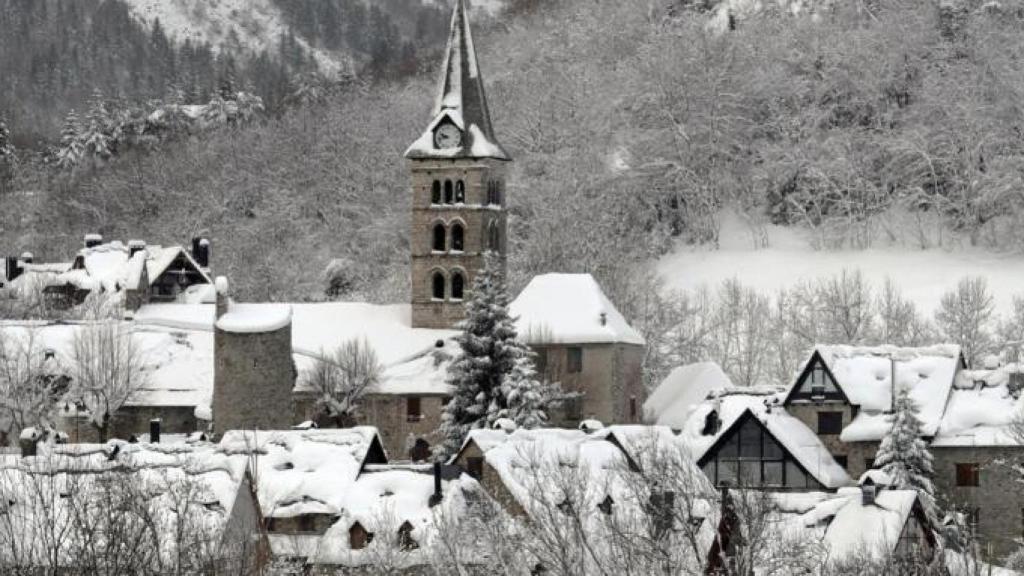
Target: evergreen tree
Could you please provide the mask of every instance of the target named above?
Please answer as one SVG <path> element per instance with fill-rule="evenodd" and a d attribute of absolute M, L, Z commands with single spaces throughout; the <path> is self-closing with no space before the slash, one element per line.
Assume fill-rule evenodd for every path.
<path fill-rule="evenodd" d="M 66 117 L 62 130 L 61 142 L 56 154 L 57 166 L 63 170 L 72 170 L 77 166 L 83 155 L 83 149 L 81 139 L 79 133 L 79 120 L 74 110 L 71 110 Z"/>
<path fill-rule="evenodd" d="M 452 455 L 460 448 L 467 431 L 476 428 L 489 427 L 495 420 L 508 414 L 533 424 L 544 420 L 536 412 L 538 408 L 538 398 L 533 391 L 535 380 L 529 365 L 532 355 L 528 347 L 518 340 L 514 323 L 508 312 L 508 301 L 501 263 L 495 255 L 488 253 L 485 257 L 485 266 L 473 281 L 472 296 L 466 305 L 467 317 L 460 324 L 461 333 L 455 338 L 462 350 L 450 367 L 448 380 L 455 390 L 453 397 L 445 407 L 442 417 L 441 430 L 444 440 L 441 450 L 443 457 Z M 516 400 L 510 407 L 507 395 L 512 391 Z"/>
<path fill-rule="evenodd" d="M 541 381 L 537 378 L 533 359 L 534 353 L 526 347 L 526 352 L 515 361 L 512 371 L 504 376 L 501 387 L 507 406 L 498 416 L 515 421 L 519 428 L 533 429 L 544 426 L 548 420 L 547 407 L 560 397 L 560 388 L 550 383 Z"/>
<path fill-rule="evenodd" d="M 934 503 L 933 466 L 933 459 L 922 436 L 922 424 L 918 415 L 919 409 L 914 400 L 910 397 L 908 389 L 904 388 L 899 392 L 893 407 L 894 412 L 892 428 L 882 440 L 875 461 L 875 467 L 880 469 L 890 477 L 893 488 L 917 490 L 922 499 L 926 509 L 930 512 Z"/>
<path fill-rule="evenodd" d="M 10 132 L 4 118 L 0 115 L 0 191 L 6 190 L 7 186 L 13 177 L 14 167 L 16 163 L 16 156 L 14 147 L 10 137 Z"/>
<path fill-rule="evenodd" d="M 85 153 L 96 163 L 101 164 L 109 160 L 113 153 L 112 148 L 113 144 L 109 132 L 111 122 L 102 93 L 97 90 L 93 94 L 91 105 L 87 117 L 88 123 L 85 131 L 81 137 Z"/>

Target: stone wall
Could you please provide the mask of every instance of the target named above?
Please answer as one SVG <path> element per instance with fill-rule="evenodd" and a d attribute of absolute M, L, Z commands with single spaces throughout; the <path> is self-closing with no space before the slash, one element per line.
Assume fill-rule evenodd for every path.
<path fill-rule="evenodd" d="M 438 430 L 446 397 L 441 395 L 428 396 L 371 394 L 364 397 L 361 409 L 360 423 L 377 427 L 389 460 L 393 461 L 410 459 L 409 449 L 411 441 L 421 438 L 428 442 L 432 447 L 441 441 Z M 407 403 L 410 398 L 419 398 L 422 417 L 416 420 L 410 420 L 407 416 Z"/>
<path fill-rule="evenodd" d="M 410 160 L 412 194 L 412 209 L 410 243 L 411 261 L 412 326 L 427 328 L 451 328 L 464 317 L 464 301 L 468 299 L 473 280 L 483 265 L 483 253 L 488 247 L 487 228 L 492 221 L 499 227 L 501 252 L 504 256 L 507 239 L 507 220 L 504 206 L 488 206 L 488 183 L 492 181 L 504 182 L 504 163 L 488 160 Z M 446 286 L 446 300 L 440 301 L 432 298 L 432 276 L 434 271 L 442 271 L 448 280 L 453 270 L 462 272 L 465 282 L 465 292 L 462 301 L 450 300 L 450 281 Z M 440 222 L 448 229 L 447 243 L 451 243 L 450 226 L 459 221 L 465 229 L 464 247 L 461 252 L 433 251 L 433 227 Z M 465 188 L 465 201 L 461 204 L 432 204 L 432 188 L 435 180 L 463 181 Z"/>
<path fill-rule="evenodd" d="M 848 426 L 854 418 L 853 408 L 846 403 L 825 402 L 820 404 L 814 403 L 793 403 L 786 407 L 787 412 L 798 419 L 814 432 L 833 456 L 845 456 L 847 460 L 846 470 L 855 482 L 868 468 L 868 464 L 873 462 L 880 442 L 842 442 L 839 435 L 821 434 L 818 429 L 818 413 L 823 412 L 842 412 L 842 428 Z"/>
<path fill-rule="evenodd" d="M 1024 491 L 1020 483 L 1020 474 L 1013 471 L 1007 464 L 1014 462 L 1024 462 L 1024 447 L 932 447 L 931 452 L 934 458 L 936 496 L 939 504 L 945 508 L 954 505 L 966 510 L 978 509 L 978 532 L 983 544 L 982 551 L 994 558 L 1002 558 L 1016 548 L 1014 540 L 1024 537 Z M 956 463 L 975 463 L 980 465 L 979 486 L 975 487 L 957 486 Z"/>
<path fill-rule="evenodd" d="M 279 330 L 263 333 L 234 333 L 215 329 L 214 391 L 213 404 L 214 429 L 217 434 L 236 429 L 288 429 L 294 424 L 291 397 L 297 373 L 292 358 L 291 336 L 292 328 L 290 323 Z"/>
<path fill-rule="evenodd" d="M 117 412 L 114 418 L 111 437 L 127 439 L 132 435 L 148 434 L 151 420 L 156 419 L 161 419 L 161 434 L 188 434 L 193 432 L 205 430 L 205 422 L 200 421 L 194 416 L 195 406 L 166 406 L 162 407 L 148 406 L 126 406 Z"/>
<path fill-rule="evenodd" d="M 481 469 L 481 476 L 477 479 L 486 493 L 498 503 L 507 513 L 520 517 L 525 517 L 525 511 L 502 481 L 497 471 L 484 460 Z M 476 444 L 471 442 L 459 453 L 453 463 L 459 467 L 468 474 L 471 468 L 469 462 L 471 458 L 484 458 L 483 453 Z"/>
<path fill-rule="evenodd" d="M 580 418 L 572 417 L 571 410 L 557 410 L 551 415 L 551 424 L 555 426 L 575 428 L 582 419 L 593 418 L 607 424 L 639 423 L 642 416 L 641 408 L 646 396 L 642 385 L 641 368 L 644 352 L 643 346 L 623 344 L 549 344 L 533 346 L 534 350 L 545 357 L 543 376 L 550 381 L 561 383 L 564 391 L 583 393 Z M 574 373 L 569 371 L 569 348 L 580 348 L 582 352 L 582 370 Z M 635 410 L 631 410 L 631 400 L 635 398 Z"/>

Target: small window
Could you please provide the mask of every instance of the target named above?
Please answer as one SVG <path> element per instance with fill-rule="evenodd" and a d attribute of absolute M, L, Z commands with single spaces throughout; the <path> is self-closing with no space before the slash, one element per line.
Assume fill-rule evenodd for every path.
<path fill-rule="evenodd" d="M 500 252 L 500 231 L 496 222 L 492 221 L 488 226 L 488 249 L 494 252 Z"/>
<path fill-rule="evenodd" d="M 439 223 L 433 227 L 433 240 L 432 249 L 435 251 L 446 251 L 446 232 L 445 227 Z"/>
<path fill-rule="evenodd" d="M 583 416 L 583 401 L 582 397 L 577 395 L 567 398 L 562 402 L 563 406 L 564 418 L 569 421 L 575 422 L 581 420 Z"/>
<path fill-rule="evenodd" d="M 432 185 L 431 204 L 440 204 L 442 199 L 441 192 L 441 184 L 439 180 L 435 180 Z"/>
<path fill-rule="evenodd" d="M 455 187 L 455 203 L 461 204 L 465 202 L 465 186 L 463 180 L 457 180 Z"/>
<path fill-rule="evenodd" d="M 311 515 L 307 514 L 299 517 L 298 522 L 298 532 L 309 533 L 316 532 L 316 527 L 315 518 Z"/>
<path fill-rule="evenodd" d="M 842 412 L 818 412 L 817 416 L 818 420 L 818 435 L 839 435 L 842 431 Z"/>
<path fill-rule="evenodd" d="M 443 300 L 445 296 L 445 279 L 443 274 L 439 271 L 434 273 L 432 279 L 432 298 L 436 300 Z"/>
<path fill-rule="evenodd" d="M 466 471 L 470 476 L 479 481 L 482 477 L 483 467 L 483 457 L 468 457 L 467 462 Z"/>
<path fill-rule="evenodd" d="M 548 361 L 547 349 L 537 349 L 535 352 L 534 361 L 535 369 L 538 374 L 543 375 L 546 373 Z"/>
<path fill-rule="evenodd" d="M 874 458 L 865 458 L 864 461 L 865 470 L 870 470 L 874 468 Z"/>
<path fill-rule="evenodd" d="M 451 180 L 446 180 L 444 184 L 444 204 L 453 204 L 453 184 Z"/>
<path fill-rule="evenodd" d="M 462 300 L 464 296 L 464 276 L 458 271 L 452 273 L 451 284 L 451 298 L 454 300 Z"/>
<path fill-rule="evenodd" d="M 833 455 L 833 459 L 845 470 L 848 469 L 848 457 L 845 455 Z"/>
<path fill-rule="evenodd" d="M 420 397 L 408 397 L 406 400 L 406 404 L 407 422 L 418 422 L 422 420 L 423 416 Z"/>
<path fill-rule="evenodd" d="M 460 252 L 464 250 L 464 229 L 461 224 L 457 223 L 452 226 L 452 245 L 451 247 L 452 251 L 456 251 Z"/>
<path fill-rule="evenodd" d="M 629 400 L 629 417 L 631 421 L 636 421 L 637 417 L 638 410 L 637 405 L 637 399 L 635 396 L 631 396 Z"/>
<path fill-rule="evenodd" d="M 583 350 L 579 347 L 569 347 L 567 350 L 567 369 L 568 373 L 578 373 L 582 372 L 583 366 Z"/>
<path fill-rule="evenodd" d="M 373 534 L 366 531 L 364 527 L 357 521 L 352 526 L 349 530 L 350 549 L 355 550 L 359 550 L 364 548 L 373 540 Z"/>
<path fill-rule="evenodd" d="M 978 487 L 980 484 L 980 466 L 976 463 L 956 463 L 956 485 L 960 487 Z"/>

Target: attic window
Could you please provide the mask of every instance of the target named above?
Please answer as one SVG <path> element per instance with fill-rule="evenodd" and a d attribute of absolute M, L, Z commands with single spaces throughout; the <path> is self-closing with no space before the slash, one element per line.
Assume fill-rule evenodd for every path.
<path fill-rule="evenodd" d="M 412 536 L 413 526 L 409 521 L 405 521 L 398 530 L 399 544 L 400 548 L 405 551 L 411 551 L 419 548 L 419 545 Z"/>
<path fill-rule="evenodd" d="M 355 550 L 360 550 L 365 548 L 368 544 L 372 542 L 373 534 L 369 532 L 357 521 L 349 528 L 349 539 L 350 549 Z"/>

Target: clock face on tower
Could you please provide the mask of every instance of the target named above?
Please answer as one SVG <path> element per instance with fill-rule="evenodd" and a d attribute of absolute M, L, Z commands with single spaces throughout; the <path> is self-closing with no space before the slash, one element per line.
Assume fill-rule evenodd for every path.
<path fill-rule="evenodd" d="M 434 139 L 435 146 L 439 149 L 450 149 L 460 147 L 462 140 L 462 131 L 456 126 L 449 122 L 444 122 L 435 130 Z"/>

